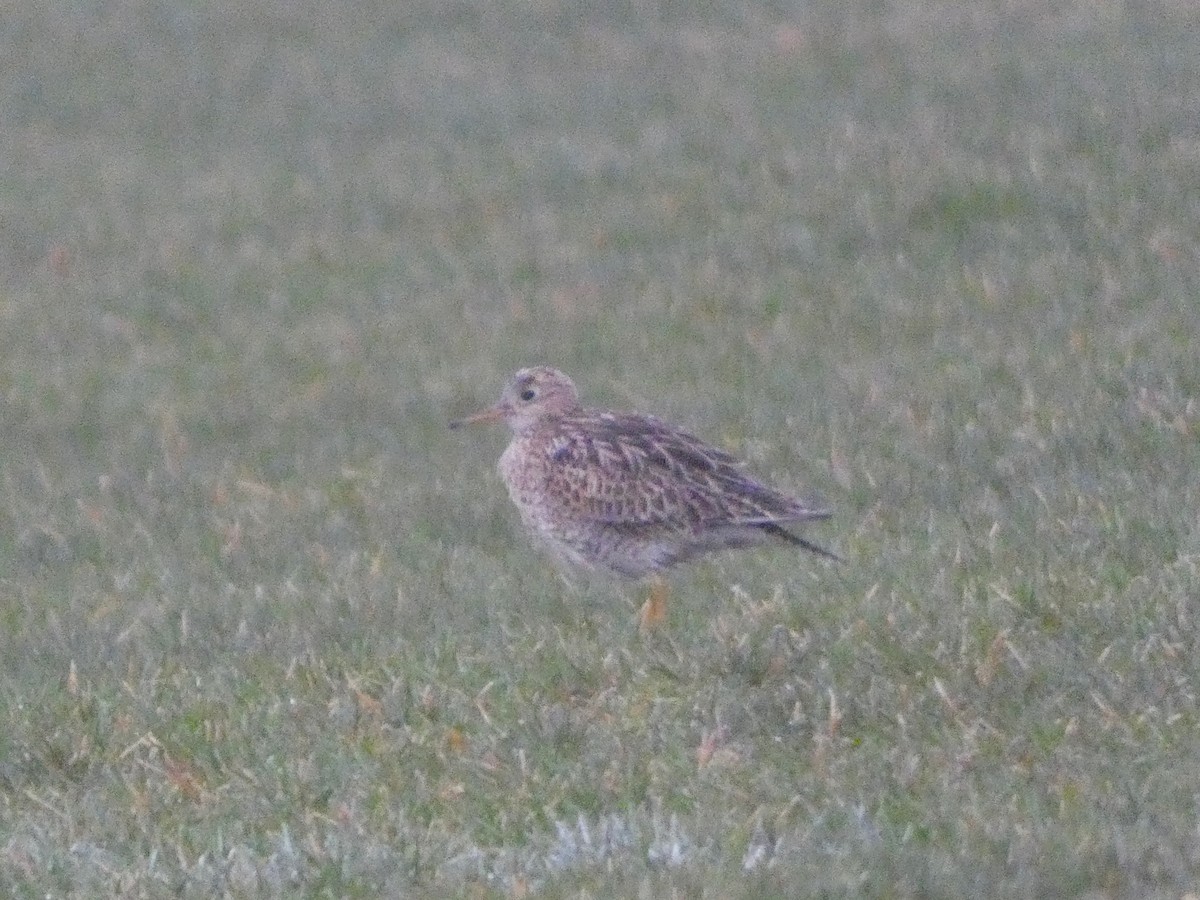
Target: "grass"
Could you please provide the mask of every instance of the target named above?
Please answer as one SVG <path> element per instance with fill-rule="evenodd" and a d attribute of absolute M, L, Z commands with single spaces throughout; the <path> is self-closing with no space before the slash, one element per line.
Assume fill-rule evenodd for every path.
<path fill-rule="evenodd" d="M 1196 597 L 1200 588 L 1197 177 L 1200 76 L 1189 5 L 864 3 L 795 12 L 769 4 L 307 4 L 127 2 L 92 6 L 51 2 L 8 11 L 0 44 L 0 883 L 11 896 L 708 896 L 1181 897 L 1200 879 Z M 817 535 L 847 559 L 841 566 L 776 551 L 719 557 L 679 574 L 667 629 L 639 637 L 633 588 L 563 581 L 527 546 L 492 468 L 505 436 L 447 432 L 446 420 L 493 399 L 511 369 L 536 361 L 567 369 L 593 403 L 650 410 L 693 427 L 784 486 L 821 491 L 837 514 Z"/>

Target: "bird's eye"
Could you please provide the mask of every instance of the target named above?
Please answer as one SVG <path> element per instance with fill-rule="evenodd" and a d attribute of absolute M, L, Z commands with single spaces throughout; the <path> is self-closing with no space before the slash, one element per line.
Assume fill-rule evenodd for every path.
<path fill-rule="evenodd" d="M 519 395 L 521 400 L 527 402 L 532 401 L 536 395 L 536 391 L 531 388 L 525 388 Z"/>

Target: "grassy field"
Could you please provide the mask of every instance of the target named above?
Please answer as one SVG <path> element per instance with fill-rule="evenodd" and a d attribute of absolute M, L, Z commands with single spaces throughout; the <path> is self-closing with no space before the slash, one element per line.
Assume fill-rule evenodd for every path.
<path fill-rule="evenodd" d="M 49 2 L 7 8 L 0 48 L 0 892 L 16 897 L 1174 897 L 1200 890 L 1200 16 L 1189 3 L 850 1 L 843 4 L 487 2 Z M 837 515 L 812 535 L 845 557 L 840 566 L 782 549 L 719 557 L 679 573 L 666 629 L 639 636 L 637 586 L 564 581 L 528 546 L 493 468 L 504 432 L 448 432 L 445 421 L 493 400 L 513 368 L 538 361 L 568 370 L 592 403 L 657 412 L 750 459 L 753 470 L 790 489 L 822 493 Z"/>

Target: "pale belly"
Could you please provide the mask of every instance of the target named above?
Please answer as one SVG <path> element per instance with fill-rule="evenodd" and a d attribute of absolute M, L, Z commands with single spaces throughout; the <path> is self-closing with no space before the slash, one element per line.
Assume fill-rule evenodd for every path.
<path fill-rule="evenodd" d="M 752 529 L 739 540 L 732 540 L 734 536 L 675 529 L 660 523 L 641 526 L 631 523 L 622 526 L 589 518 L 587 511 L 575 508 L 568 497 L 559 496 L 547 488 L 544 469 L 530 463 L 530 457 L 523 455 L 520 445 L 514 442 L 502 456 L 498 468 L 527 531 L 560 562 L 581 569 L 628 578 L 640 578 L 657 573 L 673 565 L 714 549 L 756 543 L 761 536 Z"/>

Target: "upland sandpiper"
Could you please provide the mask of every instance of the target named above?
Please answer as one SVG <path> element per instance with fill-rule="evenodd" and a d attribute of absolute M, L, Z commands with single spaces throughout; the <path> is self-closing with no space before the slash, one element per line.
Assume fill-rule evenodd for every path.
<path fill-rule="evenodd" d="M 519 370 L 504 389 L 497 404 L 451 423 L 451 428 L 472 423 L 505 422 L 514 434 L 497 467 L 527 529 L 561 560 L 581 568 L 629 578 L 653 577 L 650 595 L 639 616 L 643 629 L 658 625 L 665 617 L 667 586 L 660 573 L 674 565 L 712 551 L 753 546 L 775 539 L 836 560 L 835 555 L 785 528 L 829 517 L 829 510 L 770 488 L 746 474 L 741 460 L 654 416 L 583 408 L 572 379 L 554 368 L 541 366 Z"/>

